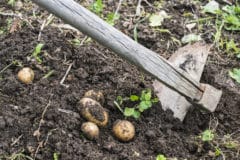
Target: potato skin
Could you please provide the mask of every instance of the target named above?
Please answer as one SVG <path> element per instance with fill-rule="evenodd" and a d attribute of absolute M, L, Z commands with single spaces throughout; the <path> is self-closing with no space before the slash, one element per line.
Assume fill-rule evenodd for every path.
<path fill-rule="evenodd" d="M 91 90 L 87 91 L 84 95 L 84 97 L 90 98 L 97 101 L 102 105 L 103 105 L 105 100 L 104 97 L 103 93 L 100 91 Z"/>
<path fill-rule="evenodd" d="M 81 126 L 81 130 L 88 139 L 93 140 L 94 140 L 98 139 L 99 135 L 99 130 L 98 126 L 94 123 L 90 122 L 84 122 Z"/>
<path fill-rule="evenodd" d="M 28 84 L 32 83 L 32 82 L 34 78 L 34 73 L 32 69 L 28 67 L 26 67 L 22 68 L 18 73 L 17 76 L 20 81 L 26 84 Z"/>
<path fill-rule="evenodd" d="M 93 99 L 84 97 L 84 98 L 81 99 L 79 103 L 79 107 L 80 113 L 83 117 L 89 121 L 94 123 L 99 126 L 106 126 L 108 122 L 108 114 L 105 110 L 101 105 L 101 104 L 94 100 Z"/>
<path fill-rule="evenodd" d="M 135 129 L 134 125 L 130 122 L 126 120 L 118 120 L 114 123 L 113 128 L 113 132 L 116 138 L 118 138 L 120 141 L 127 142 L 133 139 L 135 135 Z"/>

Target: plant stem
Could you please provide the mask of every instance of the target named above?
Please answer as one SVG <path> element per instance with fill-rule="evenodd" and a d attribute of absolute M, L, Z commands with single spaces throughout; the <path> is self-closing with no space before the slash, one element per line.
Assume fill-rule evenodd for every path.
<path fill-rule="evenodd" d="M 123 109 L 121 108 L 119 104 L 115 101 L 114 102 L 114 103 L 119 110 L 123 113 L 124 113 Z"/>

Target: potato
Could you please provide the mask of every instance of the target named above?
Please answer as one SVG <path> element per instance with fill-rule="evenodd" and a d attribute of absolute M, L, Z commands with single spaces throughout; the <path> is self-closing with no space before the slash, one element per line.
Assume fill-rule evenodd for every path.
<path fill-rule="evenodd" d="M 79 103 L 79 107 L 80 113 L 83 117 L 89 121 L 94 123 L 98 125 L 99 126 L 106 126 L 108 122 L 108 114 L 105 110 L 101 105 L 101 104 L 94 100 L 93 99 L 84 97 L 84 98 L 81 99 Z"/>
<path fill-rule="evenodd" d="M 99 136 L 99 130 L 98 126 L 94 123 L 90 122 L 86 122 L 82 124 L 81 129 L 84 134 L 88 139 L 93 140 L 98 138 Z"/>
<path fill-rule="evenodd" d="M 103 105 L 105 100 L 104 101 L 104 96 L 102 92 L 100 91 L 88 90 L 90 91 L 88 91 L 84 94 L 84 98 L 85 97 L 91 98 L 97 101 L 102 105 Z"/>
<path fill-rule="evenodd" d="M 116 138 L 118 138 L 120 141 L 127 142 L 133 139 L 135 135 L 135 129 L 134 125 L 130 122 L 126 120 L 118 120 L 114 123 L 113 128 L 113 132 Z"/>
<path fill-rule="evenodd" d="M 17 76 L 20 81 L 26 84 L 28 84 L 32 83 L 32 82 L 34 78 L 34 73 L 32 69 L 28 67 L 26 67 L 22 68 L 18 73 Z"/>

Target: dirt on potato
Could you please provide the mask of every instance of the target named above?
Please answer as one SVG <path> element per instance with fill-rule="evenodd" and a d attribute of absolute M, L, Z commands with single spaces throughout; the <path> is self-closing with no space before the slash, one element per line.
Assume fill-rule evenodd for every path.
<path fill-rule="evenodd" d="M 196 160 L 223 159 L 223 155 L 215 156 L 215 147 L 210 143 L 201 141 L 198 136 L 206 129 L 214 129 L 215 133 L 219 139 L 219 146 L 225 135 L 230 134 L 235 141 L 239 142 L 240 116 L 240 86 L 228 76 L 228 70 L 240 66 L 237 59 L 222 53 L 213 48 L 205 67 L 201 82 L 209 84 L 224 91 L 215 113 L 210 113 L 203 111 L 196 106 L 191 108 L 183 122 L 174 118 L 171 111 L 163 111 L 160 103 L 155 104 L 141 115 L 141 119 L 126 118 L 134 124 L 136 131 L 135 137 L 132 142 L 125 143 L 118 141 L 112 133 L 112 124 L 118 119 L 124 119 L 123 115 L 113 103 L 118 95 L 125 97 L 134 94 L 139 95 L 143 89 L 152 88 L 151 84 L 153 79 L 93 40 L 87 39 L 83 34 L 72 29 L 61 27 L 62 21 L 56 18 L 41 31 L 40 41 L 38 41 L 40 29 L 44 21 L 50 14 L 29 2 L 21 1 L 23 5 L 19 10 L 8 5 L 6 1 L 0 3 L 0 13 L 22 13 L 22 20 L 15 16 L 0 14 L 0 28 L 6 32 L 0 35 L 0 159 L 9 159 L 12 155 L 20 153 L 38 160 L 53 159 L 53 155 L 59 154 L 59 160 L 77 160 L 81 159 L 88 160 L 102 159 L 107 160 L 155 160 L 158 153 L 170 158 Z M 191 1 L 166 1 L 161 10 L 153 6 L 158 1 L 150 0 L 141 2 L 145 12 L 154 13 L 164 9 L 172 18 L 164 22 L 162 27 L 170 30 L 171 34 L 159 32 L 150 27 L 147 20 L 138 24 L 138 42 L 166 58 L 170 57 L 181 45 L 172 41 L 172 37 L 179 39 L 189 32 L 184 25 L 185 19 L 183 13 L 193 11 L 196 15 L 200 14 L 200 7 Z M 100 129 L 100 134 L 97 140 L 91 141 L 86 138 L 81 131 L 81 124 L 87 121 L 78 113 L 77 104 L 87 90 L 102 90 L 105 97 L 103 106 L 109 113 L 109 121 L 107 126 Z M 135 26 L 139 20 L 134 19 L 136 8 L 138 1 L 125 1 L 119 11 L 121 17 L 114 26 L 133 38 Z M 17 78 L 17 73 L 23 67 L 30 67 L 34 70 L 35 76 L 32 84 L 23 84 Z M 231 149 L 225 147 L 221 148 L 226 159 L 238 160 L 240 156 L 236 148 Z M 119 1 L 104 1 L 105 7 L 104 14 L 115 11 Z M 44 43 L 39 59 L 43 60 L 40 64 L 32 55 L 34 49 L 38 43 Z M 213 43 L 210 32 L 204 35 L 204 40 L 208 43 Z M 71 41 L 76 38 L 84 42 L 80 45 L 76 45 Z M 89 5 L 87 1 L 80 2 L 84 5 Z M 202 32 L 209 31 L 206 25 Z M 198 2 L 202 5 L 207 2 Z"/>

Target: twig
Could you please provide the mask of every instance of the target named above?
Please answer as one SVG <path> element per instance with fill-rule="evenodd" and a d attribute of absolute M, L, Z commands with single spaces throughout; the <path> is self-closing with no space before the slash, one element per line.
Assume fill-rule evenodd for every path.
<path fill-rule="evenodd" d="M 141 12 L 141 4 L 142 0 L 138 0 L 138 3 L 136 9 L 136 14 L 135 12 L 136 16 L 140 16 Z"/>
<path fill-rule="evenodd" d="M 119 0 L 119 2 L 116 10 L 114 14 L 115 17 L 118 13 L 120 8 L 123 1 L 124 0 Z"/>
<path fill-rule="evenodd" d="M 61 29 L 65 29 L 72 30 L 78 33 L 82 33 L 80 32 L 78 32 L 80 31 L 75 28 L 67 24 L 51 24 L 51 27 L 55 27 Z"/>
<path fill-rule="evenodd" d="M 41 127 L 44 122 L 44 117 L 48 108 L 51 104 L 51 97 L 53 96 L 52 94 L 48 102 L 48 103 L 45 107 L 42 113 L 38 128 L 38 129 L 34 131 L 33 136 L 37 136 L 38 140 L 39 140 L 40 135 L 40 131 Z"/>
<path fill-rule="evenodd" d="M 21 13 L 17 14 L 11 12 L 11 13 L 0 12 L 0 15 L 5 16 L 17 17 L 18 18 L 26 22 L 27 22 L 28 25 L 32 28 L 34 28 L 28 20 L 24 18 L 23 17 Z"/>
<path fill-rule="evenodd" d="M 80 44 L 81 47 L 86 40 L 87 40 L 88 36 L 85 36 L 82 40 Z"/>
<path fill-rule="evenodd" d="M 35 160 L 38 152 L 41 147 L 43 147 L 43 141 L 39 142 L 39 143 L 34 155 L 34 160 Z"/>
<path fill-rule="evenodd" d="M 14 146 L 18 141 L 19 143 L 19 141 L 22 137 L 24 135 L 20 135 L 17 139 L 12 142 L 14 143 L 11 143 L 11 146 Z"/>
<path fill-rule="evenodd" d="M 47 18 L 47 19 L 44 20 L 41 26 L 38 37 L 38 41 L 42 40 L 41 39 L 42 32 L 45 27 L 50 23 L 53 16 L 51 13 Z"/>
<path fill-rule="evenodd" d="M 70 86 L 65 84 L 64 83 L 64 82 L 67 76 L 70 71 L 73 64 L 74 63 L 71 63 L 68 68 L 64 76 L 60 82 L 60 85 L 65 86 L 67 88 Z"/>
<path fill-rule="evenodd" d="M 0 75 L 1 74 L 15 63 L 12 62 L 9 64 L 0 71 Z"/>
<path fill-rule="evenodd" d="M 17 17 L 21 19 L 23 19 L 22 14 L 21 13 L 17 14 L 13 13 L 9 13 L 5 12 L 7 13 L 3 12 L 0 12 L 0 15 L 5 16 L 10 16 Z"/>

